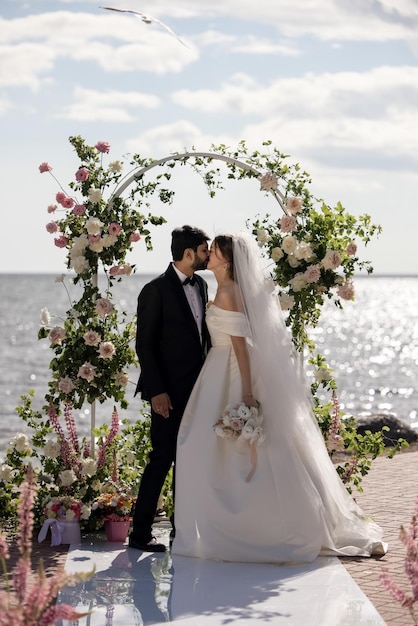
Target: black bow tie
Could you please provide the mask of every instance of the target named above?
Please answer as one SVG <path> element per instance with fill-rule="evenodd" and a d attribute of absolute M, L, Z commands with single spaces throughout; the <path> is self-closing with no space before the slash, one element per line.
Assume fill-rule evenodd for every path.
<path fill-rule="evenodd" d="M 192 277 L 188 277 L 183 281 L 183 285 L 191 284 L 189 285 L 193 286 L 194 285 L 196 281 L 196 277 L 193 275 Z"/>

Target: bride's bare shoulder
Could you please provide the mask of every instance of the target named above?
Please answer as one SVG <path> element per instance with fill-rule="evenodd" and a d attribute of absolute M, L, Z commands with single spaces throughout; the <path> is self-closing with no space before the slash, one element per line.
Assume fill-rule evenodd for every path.
<path fill-rule="evenodd" d="M 219 286 L 215 298 L 214 303 L 220 308 L 231 311 L 239 311 L 239 304 L 237 296 L 238 296 L 237 291 L 235 287 L 235 283 L 231 281 L 223 285 Z"/>

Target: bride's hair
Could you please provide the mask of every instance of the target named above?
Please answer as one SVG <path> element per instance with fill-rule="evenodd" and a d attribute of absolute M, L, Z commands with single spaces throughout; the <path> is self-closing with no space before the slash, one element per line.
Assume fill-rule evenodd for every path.
<path fill-rule="evenodd" d="M 233 236 L 225 234 L 216 236 L 213 241 L 215 245 L 220 251 L 222 255 L 228 264 L 228 273 L 231 279 L 234 280 L 234 273 L 233 250 Z"/>

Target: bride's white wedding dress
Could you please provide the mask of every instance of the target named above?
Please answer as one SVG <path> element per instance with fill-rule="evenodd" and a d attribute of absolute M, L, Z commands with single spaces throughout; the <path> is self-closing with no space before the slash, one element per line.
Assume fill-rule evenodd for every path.
<path fill-rule="evenodd" d="M 364 515 L 347 492 L 330 461 L 322 436 L 314 417 L 307 417 L 306 412 L 310 410 L 306 387 L 300 387 L 301 398 L 294 399 L 294 383 L 289 383 L 286 368 L 296 367 L 290 355 L 277 359 L 274 351 L 266 360 L 266 355 L 257 355 L 256 343 L 248 346 L 253 377 L 253 395 L 261 402 L 266 440 L 257 449 L 256 469 L 250 481 L 246 482 L 251 466 L 249 444 L 221 438 L 215 434 L 213 427 L 227 403 L 239 403 L 242 398 L 240 375 L 230 336 L 250 336 L 249 324 L 244 313 L 227 311 L 213 305 L 208 308 L 206 317 L 212 340 L 212 346 L 189 400 L 179 431 L 176 466 L 175 536 L 173 554 L 231 561 L 279 563 L 312 561 L 320 554 L 363 556 L 385 552 L 386 547 L 381 540 L 381 529 Z"/>

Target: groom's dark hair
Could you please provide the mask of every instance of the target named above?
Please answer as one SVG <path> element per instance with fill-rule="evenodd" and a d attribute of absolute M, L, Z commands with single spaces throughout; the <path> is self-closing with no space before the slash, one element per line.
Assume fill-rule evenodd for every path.
<path fill-rule="evenodd" d="M 187 225 L 173 229 L 172 233 L 171 250 L 173 260 L 178 261 L 182 260 L 185 250 L 189 248 L 193 249 L 196 252 L 199 245 L 204 243 L 210 239 L 203 230 Z"/>

